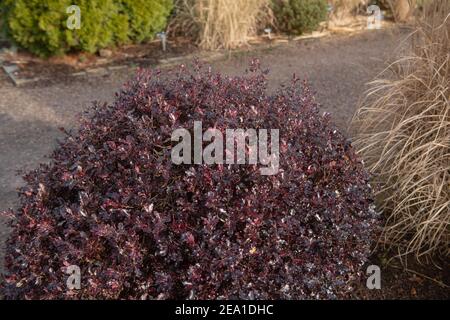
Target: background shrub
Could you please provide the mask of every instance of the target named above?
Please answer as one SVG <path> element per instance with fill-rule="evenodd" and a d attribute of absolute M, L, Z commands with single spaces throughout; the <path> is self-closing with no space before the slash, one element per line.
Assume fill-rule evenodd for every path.
<path fill-rule="evenodd" d="M 273 0 L 273 12 L 276 20 L 276 24 L 280 30 L 289 34 L 293 34 L 297 35 L 317 29 L 319 25 L 319 23 L 325 20 L 327 16 L 327 0 Z"/>
<path fill-rule="evenodd" d="M 119 1 L 109 0 L 79 0 L 75 2 L 67 0 L 5 0 L 0 4 L 10 37 L 24 48 L 40 56 L 46 56 L 65 53 L 71 50 L 79 50 L 93 53 L 102 48 L 128 42 L 140 42 L 152 38 L 156 32 L 164 28 L 168 16 L 172 8 L 172 0 L 133 1 L 123 0 Z M 65 9 L 72 4 L 78 5 L 81 10 L 81 29 L 75 30 L 69 30 L 66 24 L 68 16 Z"/>
<path fill-rule="evenodd" d="M 128 19 L 130 30 L 129 36 L 133 41 L 140 42 L 147 40 L 152 39 L 156 33 L 164 29 L 166 25 L 168 16 L 170 15 L 173 5 L 173 0 L 120 0 L 121 4 L 123 5 L 124 11 Z"/>
<path fill-rule="evenodd" d="M 357 14 L 362 14 L 360 13 L 366 14 L 366 9 L 368 4 L 371 3 L 370 0 L 329 0 L 330 5 L 332 5 L 332 11 L 331 18 L 334 22 L 339 23 L 339 20 L 344 20 Z"/>
<path fill-rule="evenodd" d="M 42 166 L 26 176 L 27 186 L 21 190 L 22 207 L 12 215 L 12 233 L 7 245 L 6 264 L 8 271 L 1 290 L 7 298 L 172 298 L 213 299 L 224 298 L 259 299 L 296 298 L 332 298 L 346 296 L 351 287 L 351 282 L 360 276 L 379 223 L 371 206 L 371 191 L 367 182 L 368 176 L 348 141 L 330 123 L 328 114 L 321 115 L 309 90 L 296 79 L 273 95 L 267 95 L 265 75 L 254 64 L 246 77 L 228 77 L 202 70 L 199 66 L 192 72 L 183 67 L 170 75 L 144 70 L 119 93 L 113 106 L 96 104 L 76 134 L 70 134 L 55 152 L 51 164 Z M 202 121 L 204 130 L 213 126 L 224 133 L 226 128 L 280 129 L 280 172 L 274 176 L 261 175 L 257 165 L 174 165 L 171 160 L 171 133 L 178 128 L 192 129 L 194 121 Z M 82 289 L 77 291 L 67 290 L 65 268 L 73 263 L 81 268 Z"/>

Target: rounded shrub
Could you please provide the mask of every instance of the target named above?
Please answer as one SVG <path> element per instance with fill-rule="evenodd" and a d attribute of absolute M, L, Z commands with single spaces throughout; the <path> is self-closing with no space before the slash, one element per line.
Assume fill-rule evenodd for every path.
<path fill-rule="evenodd" d="M 19 45 L 33 53 L 44 57 L 57 54 L 61 54 L 73 50 L 85 51 L 93 53 L 102 48 L 129 42 L 139 42 L 150 39 L 165 26 L 166 20 L 172 8 L 172 0 L 133 1 L 123 0 L 119 1 L 109 0 L 77 0 L 76 5 L 80 7 L 81 17 L 81 29 L 68 30 L 67 23 L 70 14 L 66 13 L 66 8 L 72 5 L 72 1 L 66 0 L 5 0 L 0 5 L 0 10 L 6 22 L 8 34 Z"/>
<path fill-rule="evenodd" d="M 277 27 L 282 31 L 291 34 L 298 35 L 303 33 L 312 31 L 318 28 L 320 22 L 324 21 L 327 16 L 327 0 L 273 0 L 272 5 Z"/>
<path fill-rule="evenodd" d="M 69 134 L 52 156 L 53 161 L 26 175 L 27 185 L 20 192 L 22 207 L 15 212 L 10 211 L 12 232 L 7 244 L 6 265 L 7 271 L 1 291 L 6 298 L 27 298 L 220 299 L 272 299 L 335 298 L 348 296 L 352 282 L 360 277 L 373 240 L 378 232 L 378 218 L 372 207 L 372 198 L 367 174 L 349 143 L 330 122 L 328 114 L 320 114 L 310 90 L 296 79 L 272 95 L 267 95 L 265 75 L 254 62 L 246 76 L 230 77 L 205 71 L 198 64 L 192 72 L 184 67 L 168 75 L 159 72 L 142 71 L 119 92 L 113 105 L 96 105 L 83 120 L 77 133 Z M 226 135 L 226 129 L 279 129 L 279 171 L 272 175 L 263 175 L 258 164 L 174 164 L 170 157 L 176 142 L 171 140 L 174 130 L 184 128 L 192 133 L 195 121 L 202 121 L 203 129 L 214 128 Z M 81 273 L 81 290 L 67 290 L 67 268 L 70 264 L 79 266 Z"/>

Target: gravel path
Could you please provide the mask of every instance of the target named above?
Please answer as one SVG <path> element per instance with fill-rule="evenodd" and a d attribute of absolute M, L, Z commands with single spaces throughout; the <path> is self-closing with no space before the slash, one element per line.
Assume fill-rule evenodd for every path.
<path fill-rule="evenodd" d="M 230 58 L 212 63 L 213 69 L 230 74 L 239 74 L 246 68 L 251 58 L 258 57 L 264 67 L 270 68 L 269 81 L 269 91 L 290 79 L 295 71 L 298 77 L 307 79 L 317 93 L 316 97 L 324 110 L 331 113 L 336 124 L 344 131 L 355 110 L 358 101 L 365 89 L 365 83 L 386 67 L 384 61 L 391 56 L 406 34 L 395 29 L 366 32 L 350 36 L 341 36 L 288 43 L 271 49 L 233 54 Z M 0 77 L 0 211 L 17 206 L 16 188 L 22 185 L 22 180 L 16 174 L 16 170 L 36 168 L 40 162 L 47 161 L 46 155 L 50 154 L 56 144 L 56 139 L 61 136 L 59 127 L 72 128 L 76 126 L 77 114 L 83 110 L 87 109 L 93 100 L 106 101 L 111 102 L 120 85 L 132 75 L 129 71 L 121 71 L 107 77 L 93 77 L 84 80 L 68 81 L 55 81 L 51 84 L 15 88 L 3 73 Z M 4 242 L 8 232 L 4 225 L 0 223 L 0 258 L 2 262 Z"/>

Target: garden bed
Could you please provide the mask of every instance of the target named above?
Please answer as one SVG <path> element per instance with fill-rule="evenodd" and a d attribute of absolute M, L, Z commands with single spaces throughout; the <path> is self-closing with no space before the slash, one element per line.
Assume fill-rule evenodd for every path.
<path fill-rule="evenodd" d="M 279 34 L 249 37 L 247 45 L 233 50 L 225 50 L 205 51 L 198 48 L 190 39 L 183 37 L 178 37 L 168 40 L 166 51 L 163 51 L 161 40 L 155 40 L 147 43 L 125 46 L 109 50 L 101 50 L 100 54 L 75 53 L 44 59 L 18 49 L 10 50 L 5 48 L 2 54 L 0 46 L 0 66 L 3 59 L 3 68 L 15 85 L 21 85 L 41 81 L 50 81 L 57 79 L 84 76 L 88 74 L 106 75 L 115 70 L 126 68 L 140 67 L 144 68 L 157 65 L 164 66 L 173 66 L 194 57 L 198 57 L 205 61 L 210 61 L 221 57 L 224 58 L 234 53 L 255 51 L 276 46 L 291 41 L 299 41 L 339 35 L 349 35 L 365 31 L 367 26 L 367 18 L 363 16 L 349 18 L 339 24 L 322 25 L 321 30 L 312 32 L 299 36 L 290 36 Z M 389 20 L 383 22 L 383 29 L 390 29 L 395 25 Z"/>

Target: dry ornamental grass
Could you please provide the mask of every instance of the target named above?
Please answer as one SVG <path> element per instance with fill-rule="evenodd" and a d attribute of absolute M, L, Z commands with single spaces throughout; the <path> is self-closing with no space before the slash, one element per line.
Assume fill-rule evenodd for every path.
<path fill-rule="evenodd" d="M 219 49 L 223 48 L 228 49 L 234 48 L 246 43 L 250 36 L 254 36 L 259 29 L 264 29 L 271 20 L 270 0 L 179 0 L 176 4 L 176 14 L 168 29 L 173 33 L 188 34 L 195 38 L 201 48 L 209 50 Z"/>
<path fill-rule="evenodd" d="M 412 253 L 419 257 L 440 252 L 445 258 L 450 255 L 450 111 L 449 103 L 450 49 L 449 33 L 450 25 L 450 0 L 428 2 L 414 34 L 414 44 L 412 53 L 391 64 L 384 74 L 370 84 L 370 88 L 362 105 L 355 115 L 352 123 L 355 134 L 354 143 L 379 187 L 379 203 L 387 218 L 383 242 L 400 249 L 400 255 Z"/>

